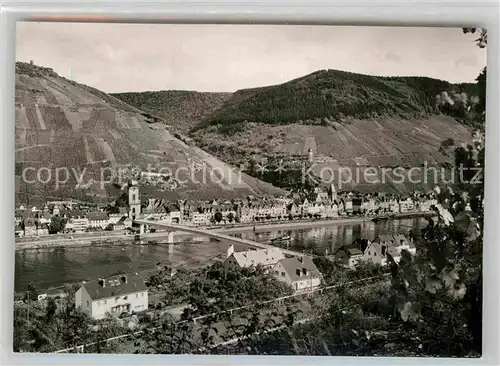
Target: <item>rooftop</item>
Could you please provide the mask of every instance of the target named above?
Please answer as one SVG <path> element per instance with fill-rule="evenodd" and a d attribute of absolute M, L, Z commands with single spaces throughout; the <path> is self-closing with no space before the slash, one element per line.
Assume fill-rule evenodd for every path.
<path fill-rule="evenodd" d="M 301 279 L 313 278 L 322 277 L 321 273 L 313 262 L 311 258 L 307 256 L 299 257 L 294 257 L 283 259 L 280 262 L 285 269 L 292 281 L 295 281 Z M 304 276 L 303 272 L 304 268 L 306 270 L 306 274 Z M 302 273 L 298 276 L 297 272 Z"/>
<path fill-rule="evenodd" d="M 92 300 L 96 300 L 119 296 L 136 293 L 137 292 L 147 291 L 148 289 L 143 280 L 138 274 L 129 274 L 125 275 L 120 275 L 114 276 L 104 279 L 95 279 L 82 285 L 86 290 Z"/>
<path fill-rule="evenodd" d="M 254 266 L 261 265 L 265 266 L 272 265 L 285 258 L 282 252 L 277 248 L 272 248 L 268 249 L 251 250 L 242 252 L 236 252 L 232 254 L 232 255 L 241 267 L 249 267 Z"/>

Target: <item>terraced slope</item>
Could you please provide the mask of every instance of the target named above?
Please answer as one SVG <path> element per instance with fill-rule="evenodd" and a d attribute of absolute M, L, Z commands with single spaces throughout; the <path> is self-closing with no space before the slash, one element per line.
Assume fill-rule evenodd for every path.
<path fill-rule="evenodd" d="M 50 69 L 24 63 L 16 63 L 16 198 L 18 202 L 39 202 L 48 199 L 67 197 L 98 201 L 106 201 L 120 193 L 117 187 L 128 180 L 137 170 L 158 170 L 163 167 L 163 172 L 170 172 L 159 185 L 148 183 L 144 191 L 172 198 L 190 198 L 241 197 L 249 194 L 260 195 L 282 193 L 280 189 L 243 174 L 239 180 L 239 172 L 211 155 L 174 137 L 161 119 L 137 109 L 105 93 L 60 77 Z M 55 185 L 57 171 L 61 182 L 65 180 L 68 170 L 68 181 L 63 184 Z M 114 184 L 102 182 L 110 180 L 111 173 L 115 174 Z"/>

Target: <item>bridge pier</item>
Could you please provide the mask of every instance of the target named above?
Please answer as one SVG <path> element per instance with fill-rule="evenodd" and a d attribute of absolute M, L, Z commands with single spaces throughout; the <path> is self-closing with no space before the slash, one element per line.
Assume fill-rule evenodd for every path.
<path fill-rule="evenodd" d="M 172 231 L 170 231 L 167 236 L 167 243 L 172 244 L 174 243 L 174 232 Z"/>
<path fill-rule="evenodd" d="M 140 224 L 139 229 L 139 233 L 140 235 L 144 234 L 145 230 L 145 224 Z"/>

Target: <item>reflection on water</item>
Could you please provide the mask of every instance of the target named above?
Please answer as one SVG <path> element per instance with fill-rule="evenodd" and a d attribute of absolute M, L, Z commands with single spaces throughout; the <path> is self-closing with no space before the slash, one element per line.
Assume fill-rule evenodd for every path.
<path fill-rule="evenodd" d="M 272 230 L 264 232 L 244 232 L 243 238 L 254 240 L 261 242 L 268 242 L 283 235 L 289 235 L 292 240 L 288 243 L 284 243 L 285 247 L 299 251 L 322 253 L 334 253 L 336 249 L 343 245 L 349 244 L 358 238 L 374 239 L 377 234 L 402 233 L 407 234 L 412 229 L 421 229 L 426 223 L 425 219 L 421 218 L 411 218 L 413 219 L 391 220 L 374 223 L 370 221 L 355 223 L 330 225 L 311 228 Z"/>
<path fill-rule="evenodd" d="M 15 255 L 15 289 L 20 292 L 31 282 L 41 289 L 73 282 L 108 276 L 121 271 L 127 273 L 155 268 L 156 264 L 171 266 L 188 265 L 193 266 L 202 265 L 224 257 L 228 244 L 211 241 L 205 241 L 201 244 L 186 243 L 174 245 L 162 244 L 155 245 L 146 240 L 141 245 L 131 244 L 108 246 L 90 246 L 17 251 Z M 230 233 L 241 237 L 266 243 L 285 234 L 292 238 L 287 247 L 300 251 L 326 253 L 333 253 L 335 249 L 360 237 L 372 239 L 378 234 L 391 233 L 408 233 L 411 228 L 422 228 L 426 220 L 419 218 L 396 220 L 375 223 L 369 221 L 365 222 L 314 227 L 310 228 L 271 230 L 263 232 L 246 231 L 240 234 Z M 236 244 L 235 251 L 246 250 L 244 246 Z M 190 238 L 199 240 L 203 238 Z"/>

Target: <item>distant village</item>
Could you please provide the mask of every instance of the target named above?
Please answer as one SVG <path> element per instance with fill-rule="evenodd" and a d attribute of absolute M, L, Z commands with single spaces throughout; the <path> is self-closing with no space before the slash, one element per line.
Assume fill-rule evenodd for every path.
<path fill-rule="evenodd" d="M 15 210 L 15 237 L 32 237 L 63 233 L 81 233 L 101 231 L 137 231 L 133 223 L 134 219 L 139 218 L 189 226 L 203 227 L 241 225 L 253 225 L 305 220 L 322 220 L 356 216 L 377 217 L 386 217 L 392 215 L 410 213 L 427 213 L 432 211 L 431 207 L 437 203 L 436 192 L 416 193 L 402 197 L 384 195 L 358 194 L 351 192 L 338 193 L 333 184 L 327 189 L 315 188 L 315 199 L 311 200 L 291 197 L 278 197 L 258 198 L 250 196 L 239 200 L 220 200 L 202 201 L 180 200 L 173 202 L 152 197 L 141 201 L 139 185 L 131 180 L 128 186 L 128 201 L 122 207 L 115 204 L 102 207 L 72 200 L 62 201 L 48 201 L 43 206 L 19 205 Z"/>
<path fill-rule="evenodd" d="M 228 225 L 253 225 L 304 220 L 321 220 L 357 216 L 376 217 L 409 213 L 424 213 L 431 212 L 431 208 L 437 201 L 435 192 L 417 193 L 402 197 L 384 195 L 358 194 L 351 192 L 338 193 L 332 184 L 328 189 L 316 188 L 314 200 L 289 197 L 278 197 L 258 198 L 249 196 L 245 199 L 200 201 L 180 200 L 173 202 L 164 199 L 150 198 L 141 201 L 139 185 L 131 180 L 128 186 L 128 200 L 122 207 L 115 204 L 102 207 L 72 200 L 62 201 L 48 201 L 43 206 L 19 205 L 15 210 L 15 237 L 30 237 L 43 236 L 60 233 L 81 233 L 101 231 L 136 231 L 132 220 L 139 218 L 189 226 L 206 227 Z"/>

